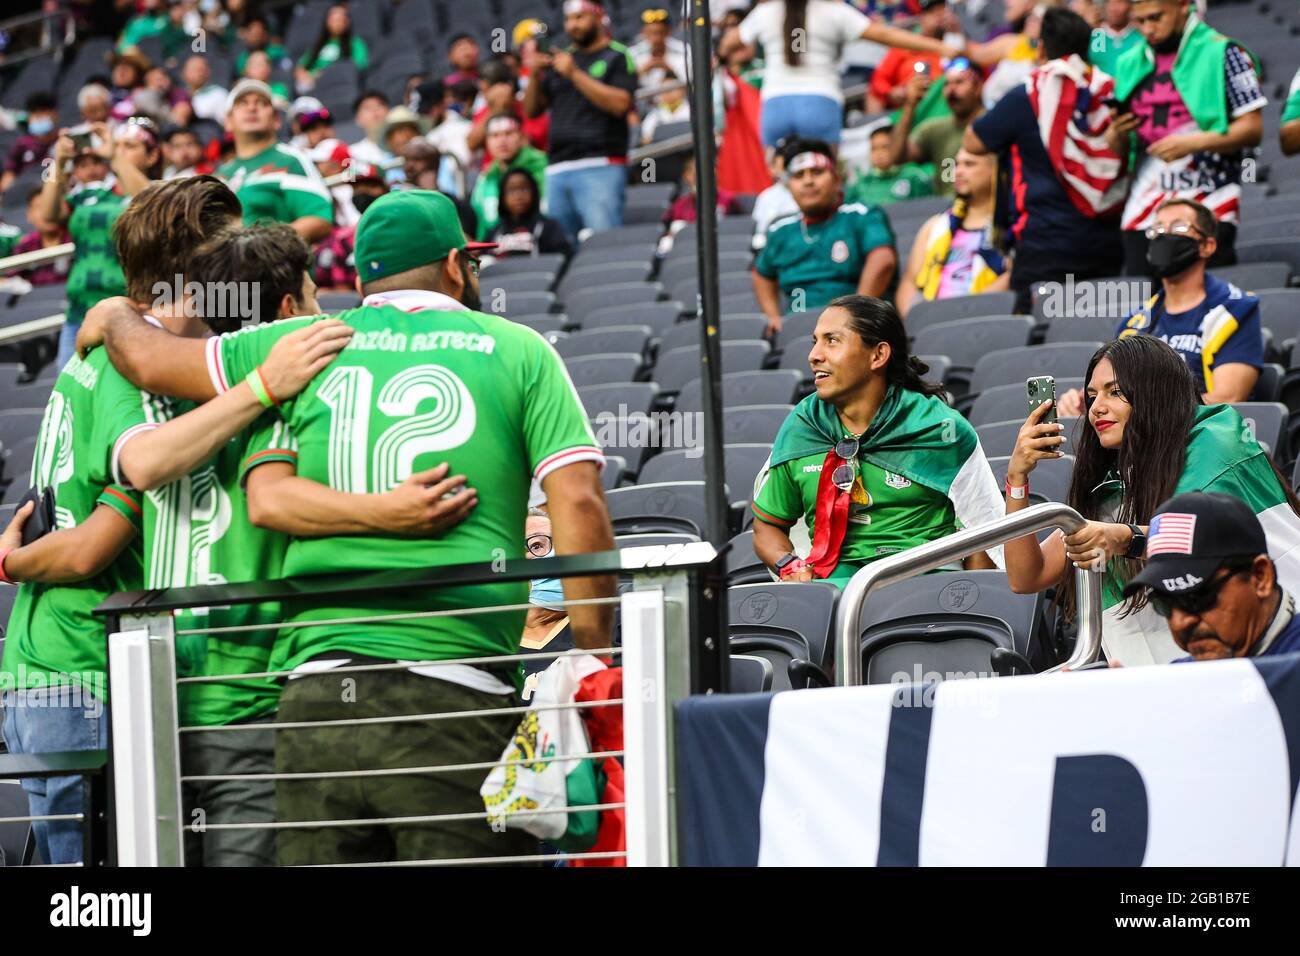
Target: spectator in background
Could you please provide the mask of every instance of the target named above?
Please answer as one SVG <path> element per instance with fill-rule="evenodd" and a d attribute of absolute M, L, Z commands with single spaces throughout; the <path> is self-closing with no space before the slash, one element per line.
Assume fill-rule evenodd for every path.
<path fill-rule="evenodd" d="M 447 58 L 451 69 L 443 78 L 443 83 L 449 88 L 458 83 L 467 81 L 477 86 L 479 79 L 479 64 L 481 53 L 477 40 L 470 33 L 460 32 L 453 35 L 449 41 Z"/>
<path fill-rule="evenodd" d="M 428 120 L 404 106 L 395 106 L 389 112 L 380 133 L 380 142 L 389 153 L 396 156 L 401 156 L 407 144 L 418 138 L 422 138 L 424 133 L 429 129 Z"/>
<path fill-rule="evenodd" d="M 1104 21 L 1093 30 L 1090 57 L 1091 63 L 1112 76 L 1116 76 L 1118 59 L 1131 48 L 1144 42 L 1142 35 L 1131 22 L 1132 0 L 1104 0 Z"/>
<path fill-rule="evenodd" d="M 41 193 L 41 214 L 53 223 L 66 224 L 75 249 L 68 276 L 65 321 L 60 334 L 57 367 L 62 368 L 75 352 L 75 336 L 88 309 L 103 298 L 126 294 L 126 284 L 112 239 L 113 226 L 131 197 L 141 191 L 159 173 L 160 159 L 157 131 L 148 120 L 134 118 L 110 132 L 104 124 L 93 128 L 90 150 L 80 150 L 66 130 L 60 131 L 50 174 Z"/>
<path fill-rule="evenodd" d="M 442 191 L 459 195 L 463 177 L 474 167 L 469 140 L 472 124 L 468 119 L 448 107 L 446 86 L 440 79 L 419 83 L 410 98 L 410 109 L 427 124 L 425 136 L 443 158 L 439 181 Z"/>
<path fill-rule="evenodd" d="M 496 243 L 497 247 L 492 254 L 497 257 L 528 255 L 533 256 L 556 253 L 568 256 L 573 253 L 573 246 L 563 229 L 556 220 L 541 214 L 540 183 L 525 169 L 516 169 L 505 173 L 500 182 L 500 220 L 488 234 L 488 241 Z"/>
<path fill-rule="evenodd" d="M 1014 0 L 1006 5 L 1009 28 L 982 46 L 978 54 L 971 57 L 978 66 L 988 71 L 983 84 L 982 101 L 985 108 L 992 108 L 1009 90 L 1021 86 L 1038 64 L 1042 17 L 1048 8 L 1063 6 L 1065 0 Z"/>
<path fill-rule="evenodd" d="M 247 16 L 238 31 L 243 47 L 236 57 L 235 68 L 238 75 L 250 75 L 246 72 L 247 60 L 255 53 L 265 53 L 272 68 L 279 68 L 287 65 L 288 59 L 285 49 L 273 36 L 270 29 L 269 22 L 263 13 L 253 12 Z"/>
<path fill-rule="evenodd" d="M 846 190 L 847 201 L 873 205 L 882 205 L 903 200 L 928 196 L 932 194 L 933 177 L 928 169 L 916 163 L 892 164 L 892 124 L 886 119 L 877 124 L 869 135 L 869 167 L 851 178 Z"/>
<path fill-rule="evenodd" d="M 188 127 L 170 126 L 163 130 L 161 147 L 164 163 L 162 178 L 166 180 L 188 176 L 212 173 L 212 164 L 206 161 L 203 154 L 203 147 L 197 133 Z"/>
<path fill-rule="evenodd" d="M 1186 0 L 1135 0 L 1132 16 L 1146 42 L 1129 50 L 1118 61 L 1114 96 L 1127 107 L 1111 126 L 1110 147 L 1126 154 L 1136 140 L 1137 171 L 1123 214 L 1123 242 L 1126 274 L 1148 275 L 1145 231 L 1152 223 L 1155 209 L 1164 201 L 1173 197 L 1190 198 L 1207 206 L 1218 220 L 1217 247 L 1211 267 L 1236 263 L 1235 245 L 1241 192 L 1243 150 L 1260 144 L 1263 133 L 1263 107 L 1267 104 L 1248 54 L 1238 45 L 1211 28 L 1189 10 Z"/>
<path fill-rule="evenodd" d="M 314 44 L 298 62 L 295 72 L 295 78 L 299 91 L 310 89 L 314 86 L 316 76 L 323 70 L 337 62 L 350 60 L 359 72 L 365 72 L 369 66 L 369 54 L 367 45 L 361 37 L 353 35 L 351 19 L 347 4 L 337 3 L 330 6 Z"/>
<path fill-rule="evenodd" d="M 527 143 L 545 153 L 548 145 L 550 120 L 549 112 L 533 119 L 527 116 L 517 94 L 519 86 L 518 72 L 502 59 L 495 59 L 484 66 L 479 83 L 484 105 L 473 113 L 472 127 L 467 134 L 466 145 L 469 152 L 483 151 L 482 166 L 485 170 L 494 158 L 487 143 L 486 125 L 489 117 L 502 112 L 512 112 L 517 116 Z"/>
<path fill-rule="evenodd" d="M 242 205 L 245 223 L 275 222 L 288 223 L 309 244 L 328 235 L 333 226 L 333 206 L 331 197 L 318 171 L 302 151 L 276 142 L 280 119 L 270 87 L 257 81 L 245 79 L 237 82 L 227 102 L 227 126 L 234 135 L 235 158 L 219 167 L 218 174 L 238 196 Z"/>
<path fill-rule="evenodd" d="M 118 39 L 116 50 L 124 52 L 137 46 L 142 40 L 156 36 L 161 38 L 164 56 L 170 58 L 181 48 L 189 42 L 190 38 L 181 25 L 180 20 L 183 12 L 178 5 L 169 10 L 164 0 L 136 0 L 137 13 L 127 22 Z"/>
<path fill-rule="evenodd" d="M 838 70 L 844 45 L 862 38 L 894 47 L 946 57 L 956 56 L 958 52 L 932 37 L 920 36 L 870 19 L 849 4 L 827 0 L 768 0 L 753 9 L 739 27 L 725 35 L 718 45 L 718 55 L 727 59 L 740 45 L 748 46 L 752 57 L 761 44 L 765 65 L 763 85 L 762 143 L 771 150 L 785 137 L 816 139 L 838 146 L 843 124 L 843 97 Z"/>
<path fill-rule="evenodd" d="M 78 92 L 77 101 L 78 112 L 83 123 L 93 123 L 106 122 L 110 120 L 112 104 L 112 96 L 107 86 L 101 83 L 92 81 L 85 84 Z"/>
<path fill-rule="evenodd" d="M 1175 645 L 1190 656 L 1179 661 L 1197 661 L 1264 657 L 1300 652 L 1300 622 L 1293 593 L 1281 585 L 1276 564 L 1269 555 L 1267 537 L 1259 518 L 1244 501 L 1230 495 L 1193 492 L 1177 495 L 1160 505 L 1152 519 L 1144 566 L 1125 587 L 1124 597 L 1141 595 L 1166 622 Z M 1184 526 L 1189 529 L 1185 537 L 1179 532 Z"/>
<path fill-rule="evenodd" d="M 772 185 L 763 190 L 756 199 L 752 215 L 755 225 L 752 247 L 756 252 L 765 245 L 769 227 L 779 219 L 799 213 L 799 208 L 789 187 L 786 172 L 790 147 L 798 145 L 799 140 L 783 141 L 771 155 L 769 168 L 773 181 Z"/>
<path fill-rule="evenodd" d="M 525 111 L 531 117 L 538 117 L 549 107 L 552 119 L 546 189 L 549 212 L 575 242 L 583 230 L 599 232 L 622 225 L 627 172 L 626 165 L 629 136 L 628 116 L 635 108 L 636 72 L 627 48 L 611 39 L 604 26 L 605 10 L 600 0 L 564 0 L 564 29 L 573 46 L 549 53 L 535 52 L 528 66 L 533 76 L 525 95 Z"/>
<path fill-rule="evenodd" d="M 674 234 L 684 225 L 697 221 L 697 174 L 695 153 L 691 152 L 684 157 L 680 183 L 679 193 L 664 217 Z M 730 213 L 734 207 L 735 198 L 733 194 L 719 187 L 717 191 L 716 201 L 717 215 L 721 217 Z"/>
<path fill-rule="evenodd" d="M 172 123 L 187 126 L 194 114 L 187 93 L 174 85 L 168 71 L 160 66 L 154 66 L 146 72 L 144 86 L 132 96 L 135 114 L 149 116 L 159 127 Z"/>
<path fill-rule="evenodd" d="M 479 90 L 479 84 L 477 80 L 462 79 L 453 84 L 447 84 L 447 104 L 449 112 L 456 114 L 469 121 L 475 111 L 475 107 L 480 97 Z"/>
<path fill-rule="evenodd" d="M 1202 405 L 1186 363 L 1178 353 L 1154 336 L 1136 335 L 1115 340 L 1095 352 L 1086 369 L 1087 419 L 1072 438 L 1075 461 L 1067 503 L 1088 521 L 1085 527 L 1067 536 L 1058 531 L 1041 543 L 1032 535 L 1006 542 L 1005 553 L 1008 582 L 1018 594 L 1060 587 L 1067 618 L 1076 613 L 1072 568 L 1103 568 L 1103 647 L 1108 658 L 1130 665 L 1168 663 L 1180 654 L 1165 623 L 1139 595 L 1124 596 L 1150 538 L 1148 524 L 1161 503 L 1176 493 L 1196 491 L 1227 493 L 1244 500 L 1262 520 L 1283 581 L 1292 583 L 1300 572 L 1300 553 L 1295 546 L 1300 530 L 1294 494 L 1239 413 L 1231 405 Z M 1061 457 L 1063 424 L 1041 422 L 1050 402 L 1044 402 L 1028 416 L 1007 467 L 1006 512 L 1010 514 L 1029 506 L 1030 475 L 1040 461 Z"/>
<path fill-rule="evenodd" d="M 962 57 L 951 62 L 942 75 L 943 97 L 949 111 L 948 115 L 931 117 L 912 128 L 918 106 L 925 97 L 932 81 L 928 75 L 916 74 L 909 80 L 907 96 L 891 132 L 889 161 L 891 166 L 907 163 L 926 163 L 934 165 L 933 186 L 935 195 L 954 196 L 952 172 L 958 150 L 962 145 L 966 130 L 984 111 L 981 96 L 982 79 L 979 70 L 969 59 Z"/>
<path fill-rule="evenodd" d="M 513 112 L 500 112 L 487 122 L 487 148 L 495 158 L 476 180 L 470 200 L 477 217 L 478 233 L 477 238 L 484 239 L 497 224 L 501 180 L 507 171 L 518 168 L 527 170 L 539 184 L 543 182 L 547 163 L 547 155 L 525 143 L 521 125 Z"/>
<path fill-rule="evenodd" d="M 53 247 L 72 241 L 66 225 L 55 219 L 48 217 L 41 198 L 44 187 L 35 187 L 29 193 L 27 203 L 27 219 L 33 229 L 19 240 L 9 254 L 16 255 Z M 65 258 L 22 271 L 19 275 L 33 286 L 66 283 L 70 266 L 70 259 Z"/>
<path fill-rule="evenodd" d="M 359 217 L 374 200 L 389 190 L 383 171 L 372 164 L 354 162 L 350 168 L 352 175 L 350 203 L 356 215 L 348 225 L 336 227 L 327 239 L 316 247 L 313 270 L 314 279 L 321 289 L 355 291 L 356 269 L 354 258 L 355 227 Z"/>
<path fill-rule="evenodd" d="M 253 51 L 247 58 L 243 74 L 245 78 L 263 83 L 271 90 L 274 105 L 277 110 L 287 109 L 290 102 L 290 92 L 288 86 L 284 83 L 273 79 L 272 59 L 265 51 Z"/>
<path fill-rule="evenodd" d="M 114 54 L 111 59 L 110 79 L 113 103 L 112 116 L 116 119 L 122 119 L 134 114 L 133 100 L 134 94 L 143 88 L 145 74 L 152 68 L 152 63 L 145 55 L 136 50 L 126 50 Z"/>
<path fill-rule="evenodd" d="M 332 116 L 329 111 L 318 99 L 308 96 L 297 97 L 291 105 L 288 112 L 293 135 L 290 145 L 308 152 L 323 141 L 335 138 Z"/>
<path fill-rule="evenodd" d="M 228 92 L 225 88 L 212 82 L 211 68 L 207 56 L 195 54 L 186 59 L 181 69 L 181 78 L 188 95 L 193 118 L 223 123 L 225 103 Z"/>
<path fill-rule="evenodd" d="M 900 107 L 905 103 L 909 82 L 919 73 L 932 77 L 940 75 L 943 61 L 937 52 L 921 52 L 891 47 L 872 75 L 868 90 L 868 113 L 889 112 Z M 917 24 L 918 35 L 941 41 L 947 31 L 960 32 L 954 28 L 954 18 L 945 0 L 919 0 L 920 11 Z"/>
<path fill-rule="evenodd" d="M 1207 264 L 1213 257 L 1215 245 L 1215 220 L 1208 208 L 1191 200 L 1175 199 L 1166 201 L 1157 212 L 1148 247 L 1149 263 L 1163 287 L 1146 305 L 1118 325 L 1116 337 L 1144 334 L 1157 336 L 1183 356 L 1205 404 L 1244 402 L 1250 399 L 1264 361 L 1264 347 L 1258 297 L 1207 273 Z M 1076 388 L 1059 397 L 1061 414 L 1082 415 L 1084 408 L 1084 395 Z"/>
<path fill-rule="evenodd" d="M 1009 258 L 1004 256 L 999 235 L 994 223 L 994 190 L 997 161 L 990 155 L 977 156 L 963 150 L 958 152 L 954 180 L 957 198 L 952 207 L 928 220 L 917 234 L 895 298 L 899 311 L 905 318 L 915 302 L 1005 290 L 1010 286 Z"/>
<path fill-rule="evenodd" d="M 964 148 L 973 154 L 998 153 L 1011 171 L 1011 235 L 1016 252 L 1009 287 L 1017 293 L 1017 312 L 1030 312 L 1034 283 L 1115 275 L 1123 259 L 1117 244 L 1119 210 L 1127 187 L 1123 159 L 1107 147 L 1106 132 L 1111 127 L 1110 112 L 1102 103 L 1110 87 L 1110 78 L 1086 65 L 1091 33 L 1084 19 L 1067 10 L 1054 8 L 1043 14 L 1040 54 L 1042 64 L 1025 86 L 1016 87 L 965 131 Z M 1076 102 L 1088 103 L 1088 112 L 1075 111 L 1066 123 L 1051 111 Z"/>
<path fill-rule="evenodd" d="M 946 403 L 943 385 L 922 379 L 929 367 L 910 355 L 904 323 L 890 303 L 856 294 L 833 299 L 818 319 L 808 355 L 816 390 L 796 406 L 776 436 L 769 461 L 755 482 L 753 544 L 756 555 L 784 581 L 826 580 L 840 587 L 861 567 L 890 555 L 999 518 L 1001 510 L 997 486 L 972 425 Z M 796 554 L 790 533 L 799 522 L 805 524 L 813 544 L 809 555 Z M 980 552 L 962 562 L 967 569 L 994 567 L 987 554 Z"/>
<path fill-rule="evenodd" d="M 784 312 L 821 311 L 832 299 L 853 294 L 885 298 L 896 281 L 897 257 L 888 218 L 880 208 L 843 203 L 843 187 L 830 144 L 814 141 L 799 141 L 789 147 L 791 157 L 787 166 L 790 188 L 801 212 L 775 221 L 768 230 L 766 242 L 756 258 L 752 272 L 755 296 L 768 320 L 767 335 L 774 336 L 780 332 Z"/>
<path fill-rule="evenodd" d="M 1300 152 L 1300 70 L 1298 70 L 1291 84 L 1287 101 L 1280 119 L 1279 138 L 1281 148 L 1284 155 L 1294 155 Z"/>
<path fill-rule="evenodd" d="M 404 184 L 402 188 L 439 191 L 438 184 L 441 178 L 439 172 L 445 160 L 433 145 L 423 138 L 411 137 L 401 148 L 400 153 L 404 160 Z M 443 193 L 454 205 L 466 236 L 476 236 L 478 232 L 477 216 L 472 206 L 454 194 Z"/>
<path fill-rule="evenodd" d="M 674 24 L 668 10 L 660 8 L 642 10 L 640 39 L 629 48 L 641 88 L 651 88 L 662 85 L 672 79 L 684 79 L 687 75 L 688 48 L 683 41 L 673 36 Z"/>
<path fill-rule="evenodd" d="M 41 165 L 48 155 L 59 135 L 57 124 L 58 111 L 57 102 L 53 94 L 43 91 L 30 94 L 26 101 L 27 118 L 26 131 L 15 140 L 9 149 L 5 159 L 3 172 L 0 176 L 0 192 L 7 190 L 17 176 L 30 167 Z"/>
<path fill-rule="evenodd" d="M 643 117 L 640 128 L 641 141 L 644 146 L 654 141 L 656 131 L 663 125 L 689 122 L 691 113 L 687 95 L 687 90 L 684 85 L 658 94 L 655 98 L 655 106 Z M 681 78 L 667 70 L 663 75 L 661 82 L 665 84 L 674 82 Z"/>
<path fill-rule="evenodd" d="M 381 167 L 393 158 L 378 138 L 392 104 L 384 93 L 373 89 L 364 91 L 356 100 L 353 107 L 354 122 L 360 127 L 364 135 L 360 140 L 349 144 L 349 151 L 355 162 L 372 164 Z"/>
<path fill-rule="evenodd" d="M 555 652 L 573 650 L 574 644 L 561 581 L 555 578 L 538 578 L 530 581 L 529 608 L 520 643 L 521 652 Z M 554 556 L 551 520 L 546 511 L 536 507 L 529 507 L 525 524 L 525 558 L 538 559 Z M 528 700 L 537 683 L 537 676 L 553 662 L 554 658 L 546 658 L 539 661 L 525 661 L 523 666 L 526 677 L 523 694 L 524 699 Z"/>

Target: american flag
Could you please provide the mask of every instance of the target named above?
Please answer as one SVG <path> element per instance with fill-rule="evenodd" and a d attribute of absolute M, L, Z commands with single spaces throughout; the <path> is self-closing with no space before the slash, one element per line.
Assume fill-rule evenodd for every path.
<path fill-rule="evenodd" d="M 1154 517 L 1150 525 L 1147 549 L 1147 558 L 1164 553 L 1175 553 L 1192 554 L 1193 538 L 1197 515 L 1184 513 L 1163 513 Z"/>

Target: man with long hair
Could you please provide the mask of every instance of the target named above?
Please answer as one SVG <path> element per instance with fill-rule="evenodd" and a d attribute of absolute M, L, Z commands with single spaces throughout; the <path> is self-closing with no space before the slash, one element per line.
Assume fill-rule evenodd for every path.
<path fill-rule="evenodd" d="M 942 386 L 923 380 L 927 366 L 909 354 L 906 332 L 895 308 L 883 300 L 850 294 L 833 300 L 819 318 L 809 355 L 816 391 L 797 405 L 777 435 L 769 461 L 758 478 L 753 502 L 755 554 L 783 580 L 827 579 L 842 586 L 860 567 L 886 556 L 998 517 L 1001 510 L 997 487 L 973 427 L 944 401 Z M 800 557 L 791 541 L 792 528 L 805 523 L 812 540 L 811 551 Z M 967 568 L 993 567 L 987 554 L 966 559 Z"/>

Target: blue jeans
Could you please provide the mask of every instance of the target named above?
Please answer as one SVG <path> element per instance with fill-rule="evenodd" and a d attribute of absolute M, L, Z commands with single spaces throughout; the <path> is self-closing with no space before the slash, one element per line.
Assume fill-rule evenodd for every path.
<path fill-rule="evenodd" d="M 792 94 L 777 96 L 763 100 L 761 110 L 761 139 L 765 147 L 775 147 L 783 138 L 796 138 L 821 140 L 835 146 L 840 142 L 843 123 L 843 105 L 832 98 L 813 94 Z"/>
<path fill-rule="evenodd" d="M 106 709 L 100 700 L 89 693 L 69 687 L 6 691 L 3 696 L 3 735 L 9 751 L 16 754 L 33 754 L 107 748 L 108 724 Z M 20 782 L 28 797 L 30 816 L 82 813 L 85 808 L 85 778 L 78 775 L 46 778 L 25 778 Z M 78 863 L 83 859 L 83 824 L 75 821 L 46 821 L 32 824 L 42 861 L 49 863 Z"/>
<path fill-rule="evenodd" d="M 627 170 L 624 164 L 608 165 L 554 172 L 547 169 L 545 186 L 547 214 L 558 222 L 572 241 L 576 243 L 579 231 L 585 228 L 598 232 L 622 226 Z"/>
<path fill-rule="evenodd" d="M 56 369 L 61 371 L 68 361 L 76 352 L 76 338 L 81 324 L 72 324 L 65 321 L 60 331 L 56 361 Z"/>

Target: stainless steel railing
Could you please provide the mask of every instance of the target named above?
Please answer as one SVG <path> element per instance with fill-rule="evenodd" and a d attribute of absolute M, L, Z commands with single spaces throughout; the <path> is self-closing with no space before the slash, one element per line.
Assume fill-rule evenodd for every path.
<path fill-rule="evenodd" d="M 857 686 L 862 683 L 862 660 L 860 648 L 859 617 L 866 599 L 880 588 L 941 567 L 951 562 L 1042 530 L 1059 528 L 1067 532 L 1076 531 L 1086 523 L 1078 512 L 1063 503 L 1046 503 L 1028 508 L 990 523 L 967 529 L 875 562 L 859 570 L 845 586 L 838 606 L 836 622 L 836 685 Z M 1075 573 L 1079 612 L 1076 647 L 1068 662 L 1048 670 L 1074 669 L 1097 660 L 1101 645 L 1101 583 L 1099 570 L 1077 569 Z"/>

